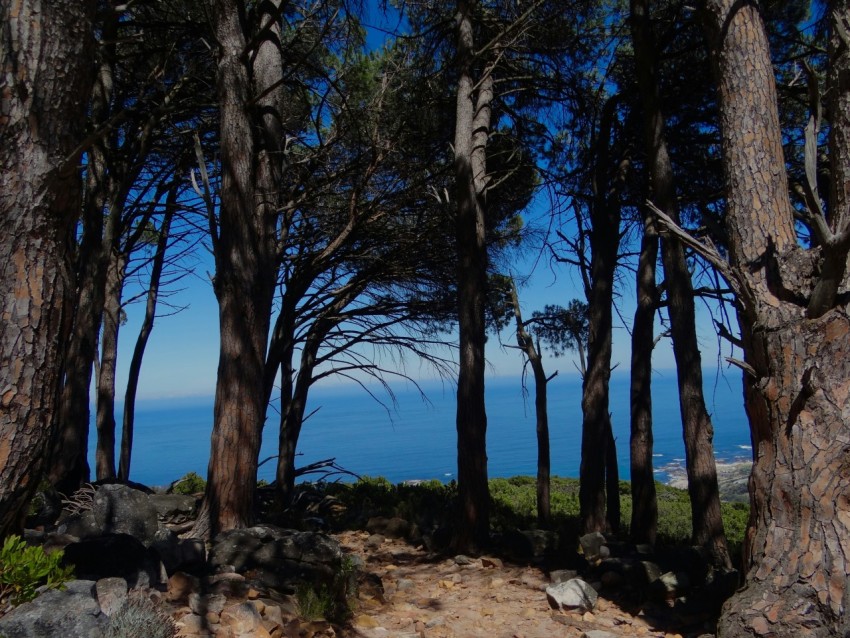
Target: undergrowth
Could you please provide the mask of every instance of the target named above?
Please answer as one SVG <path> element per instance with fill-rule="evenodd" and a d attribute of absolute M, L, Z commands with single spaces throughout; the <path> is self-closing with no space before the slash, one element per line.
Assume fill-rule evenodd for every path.
<path fill-rule="evenodd" d="M 73 579 L 73 566 L 64 567 L 60 564 L 63 554 L 62 550 L 47 554 L 41 546 L 30 546 L 17 535 L 8 536 L 0 549 L 0 606 L 4 606 L 8 603 L 14 606 L 33 600 L 43 586 L 49 589 L 64 589 L 65 583 Z"/>

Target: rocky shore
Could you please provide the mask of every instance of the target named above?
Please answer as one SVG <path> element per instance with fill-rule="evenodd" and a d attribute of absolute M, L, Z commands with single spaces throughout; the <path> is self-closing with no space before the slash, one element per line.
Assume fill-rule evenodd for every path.
<path fill-rule="evenodd" d="M 748 502 L 749 498 L 748 491 L 748 481 L 752 465 L 751 461 L 737 461 L 726 463 L 717 463 L 718 484 L 721 500 L 729 502 Z M 665 468 L 669 476 L 668 484 L 673 487 L 681 489 L 687 489 L 687 478 L 684 466 L 674 468 Z"/>

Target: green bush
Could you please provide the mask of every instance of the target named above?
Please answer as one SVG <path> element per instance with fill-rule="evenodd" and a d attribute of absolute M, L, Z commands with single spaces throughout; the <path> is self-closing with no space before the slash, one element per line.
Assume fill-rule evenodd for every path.
<path fill-rule="evenodd" d="M 0 551 L 0 604 L 10 603 L 14 606 L 30 601 L 37 596 L 38 588 L 42 586 L 54 589 L 63 589 L 65 583 L 73 579 L 73 566 L 64 567 L 60 565 L 63 553 L 59 551 L 47 554 L 42 547 L 30 546 L 17 535 L 12 535 L 6 539 Z"/>
<path fill-rule="evenodd" d="M 126 603 L 110 617 L 106 632 L 106 638 L 174 638 L 177 634 L 177 628 L 171 617 L 156 605 L 152 600 L 141 594 L 133 594 L 129 596 Z"/>
<path fill-rule="evenodd" d="M 195 472 L 190 472 L 170 485 L 169 492 L 176 494 L 191 495 L 204 491 L 206 486 L 206 481 Z"/>
<path fill-rule="evenodd" d="M 349 556 L 344 556 L 339 569 L 330 585 L 322 585 L 316 588 L 308 584 L 302 584 L 296 590 L 296 598 L 300 616 L 306 620 L 327 620 L 341 625 L 350 618 L 351 612 L 351 602 L 356 594 L 356 567 Z"/>

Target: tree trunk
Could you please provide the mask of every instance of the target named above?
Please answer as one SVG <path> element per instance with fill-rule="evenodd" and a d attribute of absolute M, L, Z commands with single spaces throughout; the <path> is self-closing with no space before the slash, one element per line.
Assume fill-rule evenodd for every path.
<path fill-rule="evenodd" d="M 69 252 L 80 207 L 79 152 L 91 79 L 86 62 L 91 56 L 94 2 L 79 0 L 14 0 L 1 4 L 2 30 L 0 37 L 0 225 L 0 381 L 0 538 L 19 528 L 28 503 L 37 488 L 55 428 L 63 363 L 60 351 L 70 323 L 73 282 Z"/>
<path fill-rule="evenodd" d="M 96 458 L 96 475 L 98 480 L 115 478 L 115 432 L 116 428 L 115 411 L 116 378 L 118 338 L 121 324 L 122 296 L 127 256 L 114 250 L 107 274 L 101 345 L 101 357 L 97 385 L 96 427 L 97 431 Z"/>
<path fill-rule="evenodd" d="M 216 264 L 215 290 L 218 301 L 221 340 L 207 487 L 194 532 L 201 536 L 214 536 L 220 532 L 252 524 L 259 449 L 265 416 L 265 358 L 278 265 L 277 209 L 282 140 L 278 101 L 281 95 L 280 46 L 277 1 L 263 6 L 259 21 L 260 36 L 256 56 L 244 57 L 249 42 L 240 19 L 244 8 L 238 0 L 217 0 L 214 11 L 214 29 L 218 45 L 217 87 L 221 122 L 221 188 L 218 233 L 212 238 Z"/>
<path fill-rule="evenodd" d="M 647 207 L 643 207 L 643 234 L 637 272 L 637 300 L 631 338 L 630 427 L 630 472 L 632 495 L 632 511 L 630 529 L 632 542 L 654 545 L 656 540 L 658 511 L 653 463 L 652 400 L 651 390 L 652 372 L 652 358 L 654 347 L 654 315 L 657 304 L 658 293 L 655 281 L 656 264 L 658 249 L 658 235 Z"/>
<path fill-rule="evenodd" d="M 588 315 L 589 327 L 587 372 L 583 379 L 582 410 L 583 414 L 579 496 L 581 525 L 584 533 L 606 530 L 606 451 L 610 428 L 609 405 L 609 388 L 612 340 L 613 285 L 619 246 L 620 205 L 618 201 L 618 182 L 622 176 L 613 174 L 609 149 L 617 100 L 612 98 L 604 105 L 595 152 L 595 189 L 591 215 L 591 288 L 588 292 Z"/>
<path fill-rule="evenodd" d="M 492 96 L 492 78 L 489 74 L 479 82 L 477 96 L 473 76 L 474 50 L 472 21 L 473 1 L 459 0 L 457 19 L 458 36 L 457 53 L 459 75 L 458 80 L 455 143 L 455 169 L 457 209 L 456 230 L 458 257 L 459 367 L 457 403 L 458 486 L 460 507 L 457 530 L 453 543 L 455 550 L 470 552 L 487 543 L 489 538 L 489 492 L 486 447 L 486 412 L 484 395 L 485 349 L 485 320 L 487 253 L 485 239 L 484 162 Z"/>
<path fill-rule="evenodd" d="M 680 407 L 686 454 L 686 465 L 692 516 L 692 542 L 706 549 L 714 565 L 731 568 L 721 513 L 713 445 L 713 426 L 706 408 L 703 394 L 701 360 L 695 326 L 694 296 L 683 244 L 670 234 L 662 237 L 662 259 L 664 268 L 674 354 L 676 360 Z M 673 172 L 666 141 L 665 124 L 659 94 L 655 48 L 647 0 L 631 0 L 631 16 L 637 74 L 643 107 L 651 200 L 671 219 L 678 224 L 679 216 Z"/>
<path fill-rule="evenodd" d="M 125 482 L 129 480 L 130 467 L 134 429 L 135 403 L 138 384 L 144 352 L 155 321 L 159 287 L 169 238 L 171 224 L 177 204 L 178 189 L 176 184 L 171 188 L 166 204 L 166 209 L 159 231 L 156 250 L 152 264 L 146 304 L 145 314 L 134 349 L 128 372 L 128 378 L 123 411 L 123 422 L 119 461 L 118 478 Z"/>
<path fill-rule="evenodd" d="M 743 380 L 756 462 L 750 479 L 751 515 L 746 541 L 746 586 L 727 601 L 718 628 L 721 636 L 845 636 L 850 633 L 848 575 L 850 571 L 850 399 L 850 319 L 843 301 L 829 307 L 817 318 L 806 318 L 806 309 L 821 276 L 816 266 L 820 252 L 846 249 L 839 243 L 826 242 L 813 252 L 799 248 L 795 234 L 794 217 L 788 194 L 774 80 L 766 35 L 757 4 L 710 0 L 705 14 L 719 86 L 722 148 L 727 179 L 727 227 L 730 243 L 728 276 L 738 291 L 738 317 L 748 372 Z M 837 231 L 848 228 L 847 210 L 831 209 Z M 837 3 L 841 20 L 848 19 L 846 2 Z M 847 114 L 834 114 L 832 122 L 840 127 Z M 843 61 L 833 58 L 847 74 L 846 46 Z M 839 286 L 845 291 L 848 283 L 846 273 Z"/>
<path fill-rule="evenodd" d="M 606 520 L 608 529 L 615 534 L 619 534 L 621 514 L 619 483 L 619 472 L 616 448 L 616 442 L 613 431 L 610 415 L 607 421 L 607 432 L 605 448 L 605 475 L 606 497 Z"/>
<path fill-rule="evenodd" d="M 547 388 L 549 380 L 545 373 L 538 347 L 535 347 L 534 340 L 525 328 L 515 283 L 511 278 L 511 300 L 515 318 L 518 346 L 525 354 L 532 369 L 535 385 L 535 404 L 537 447 L 537 463 L 536 498 L 538 524 L 545 529 L 551 525 L 550 483 L 550 470 L 551 466 L 548 415 Z"/>

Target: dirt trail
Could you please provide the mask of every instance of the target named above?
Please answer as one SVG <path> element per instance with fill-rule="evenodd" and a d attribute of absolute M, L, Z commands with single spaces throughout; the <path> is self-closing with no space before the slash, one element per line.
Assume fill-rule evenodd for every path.
<path fill-rule="evenodd" d="M 546 574 L 534 567 L 512 565 L 495 558 L 431 557 L 424 551 L 399 540 L 370 536 L 367 532 L 351 531 L 337 534 L 336 538 L 346 551 L 360 557 L 363 562 L 361 571 L 375 575 L 361 584 L 357 606 L 351 628 L 344 631 L 345 638 L 549 638 L 560 637 L 615 638 L 621 636 L 640 636 L 670 638 L 681 636 L 668 614 L 667 626 L 642 612 L 633 615 L 601 596 L 594 612 L 574 614 L 553 610 L 548 603 L 545 591 L 548 581 Z"/>

